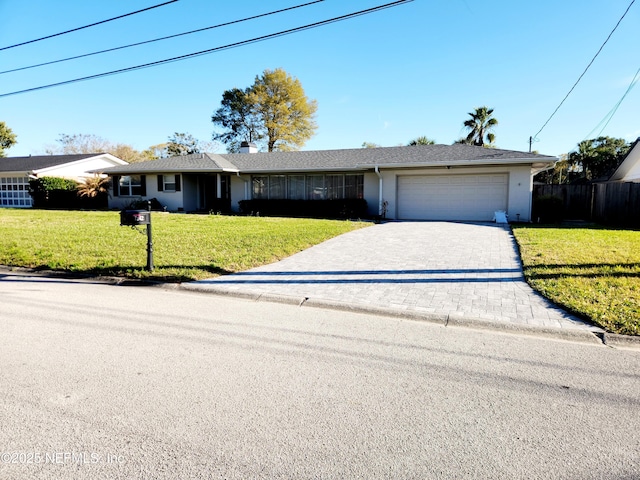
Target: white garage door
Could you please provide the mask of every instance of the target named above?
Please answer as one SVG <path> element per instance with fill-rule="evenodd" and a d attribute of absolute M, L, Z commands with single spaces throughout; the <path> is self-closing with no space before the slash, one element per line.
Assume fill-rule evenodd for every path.
<path fill-rule="evenodd" d="M 507 210 L 508 186 L 508 174 L 483 174 L 481 175 L 430 175 L 398 176 L 397 192 L 398 208 L 398 218 L 403 219 L 491 221 L 496 210 Z"/>

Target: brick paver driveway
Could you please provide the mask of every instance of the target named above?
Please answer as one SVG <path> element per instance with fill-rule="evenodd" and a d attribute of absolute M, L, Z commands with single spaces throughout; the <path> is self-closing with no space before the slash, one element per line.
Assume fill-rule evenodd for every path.
<path fill-rule="evenodd" d="M 494 224 L 439 222 L 390 222 L 347 233 L 275 263 L 243 272 L 190 284 L 196 289 L 224 293 L 285 295 L 299 298 L 301 302 L 323 301 L 341 305 L 376 307 L 380 309 L 477 321 L 498 322 L 534 326 L 599 330 L 575 318 L 538 295 L 525 283 L 514 239 L 508 227 Z"/>

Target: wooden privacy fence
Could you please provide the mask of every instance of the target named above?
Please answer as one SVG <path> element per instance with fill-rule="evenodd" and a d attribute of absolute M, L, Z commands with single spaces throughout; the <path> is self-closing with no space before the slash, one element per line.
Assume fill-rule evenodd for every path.
<path fill-rule="evenodd" d="M 567 220 L 586 220 L 610 225 L 640 227 L 640 183 L 599 183 L 588 185 L 534 185 L 533 197 L 534 209 L 537 200 L 544 196 L 553 196 L 562 199 L 563 208 L 562 217 Z"/>

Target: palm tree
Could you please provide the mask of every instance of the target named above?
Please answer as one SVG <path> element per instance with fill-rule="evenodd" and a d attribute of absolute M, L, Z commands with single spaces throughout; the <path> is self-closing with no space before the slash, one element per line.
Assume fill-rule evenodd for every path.
<path fill-rule="evenodd" d="M 79 184 L 78 189 L 78 196 L 85 196 L 90 198 L 94 198 L 100 195 L 108 193 L 109 177 L 102 177 L 96 174 L 92 177 L 85 178 L 83 182 Z"/>
<path fill-rule="evenodd" d="M 481 107 L 477 107 L 474 112 L 470 112 L 469 114 L 471 118 L 464 122 L 464 127 L 469 128 L 469 133 L 465 139 L 465 143 L 478 146 L 485 146 L 485 138 L 490 147 L 495 142 L 495 135 L 490 131 L 499 123 L 492 115 L 494 110 L 484 106 Z"/>
<path fill-rule="evenodd" d="M 435 140 L 429 139 L 429 138 L 425 136 L 421 136 L 411 140 L 408 144 L 408 146 L 427 145 L 433 145 L 436 143 Z"/>

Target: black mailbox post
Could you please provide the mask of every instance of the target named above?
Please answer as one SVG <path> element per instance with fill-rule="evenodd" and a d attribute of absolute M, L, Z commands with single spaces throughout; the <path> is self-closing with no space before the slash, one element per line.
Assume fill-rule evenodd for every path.
<path fill-rule="evenodd" d="M 147 270 L 152 271 L 154 267 L 153 262 L 153 248 L 151 224 L 151 201 L 147 202 L 149 206 L 148 210 L 122 210 L 120 213 L 121 226 L 130 226 L 134 228 L 138 226 L 145 225 L 146 227 L 147 241 Z"/>

